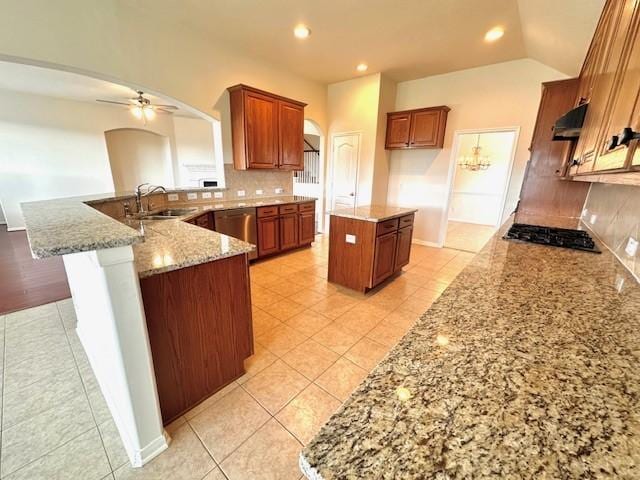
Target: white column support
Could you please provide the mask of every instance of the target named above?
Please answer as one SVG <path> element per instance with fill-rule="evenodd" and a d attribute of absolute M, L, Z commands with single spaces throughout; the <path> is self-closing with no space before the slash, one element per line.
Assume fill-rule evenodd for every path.
<path fill-rule="evenodd" d="M 137 468 L 148 462 L 168 447 L 169 438 L 163 428 L 145 316 L 138 277 L 133 261 L 133 252 L 130 246 L 102 250 L 69 254 L 63 257 L 78 322 L 77 332 L 117 427 L 132 465 Z"/>

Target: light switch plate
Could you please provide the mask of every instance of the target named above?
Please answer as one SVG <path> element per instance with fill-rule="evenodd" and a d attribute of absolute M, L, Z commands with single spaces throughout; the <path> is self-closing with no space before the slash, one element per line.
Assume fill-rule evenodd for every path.
<path fill-rule="evenodd" d="M 214 192 L 214 198 L 223 198 L 223 192 Z"/>
<path fill-rule="evenodd" d="M 356 244 L 356 236 L 352 234 L 346 234 L 345 237 L 345 242 L 348 243 L 352 244 Z"/>
<path fill-rule="evenodd" d="M 188 194 L 187 192 L 187 199 L 190 200 L 197 200 L 197 193 L 193 192 L 189 192 Z"/>
<path fill-rule="evenodd" d="M 597 215 L 596 214 L 592 214 L 589 221 L 593 225 L 595 224 L 597 219 Z"/>
<path fill-rule="evenodd" d="M 282 194 L 283 192 L 283 188 L 276 188 L 275 191 L 276 194 Z"/>
<path fill-rule="evenodd" d="M 629 237 L 625 250 L 626 253 L 631 257 L 635 256 L 637 252 L 638 246 L 638 242 L 635 238 L 631 237 Z"/>
<path fill-rule="evenodd" d="M 169 194 L 168 195 L 168 201 L 178 201 L 179 199 L 179 195 L 175 193 L 171 193 Z"/>
<path fill-rule="evenodd" d="M 202 199 L 210 199 L 212 196 L 211 192 L 202 192 L 201 197 L 202 195 Z"/>
<path fill-rule="evenodd" d="M 256 195 L 261 195 L 263 194 L 263 190 L 262 189 L 258 189 L 255 191 Z"/>
<path fill-rule="evenodd" d="M 245 195 L 245 190 L 238 190 L 237 192 L 237 196 L 240 197 L 244 197 Z"/>

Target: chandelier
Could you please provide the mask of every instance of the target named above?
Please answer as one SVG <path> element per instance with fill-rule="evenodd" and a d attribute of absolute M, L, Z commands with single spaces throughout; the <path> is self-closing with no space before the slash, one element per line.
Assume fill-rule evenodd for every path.
<path fill-rule="evenodd" d="M 482 155 L 481 150 L 479 143 L 480 139 L 480 135 L 478 133 L 477 139 L 476 146 L 472 147 L 470 155 L 465 155 L 460 158 L 458 164 L 461 168 L 472 171 L 487 170 L 491 164 L 490 160 L 488 155 Z"/>

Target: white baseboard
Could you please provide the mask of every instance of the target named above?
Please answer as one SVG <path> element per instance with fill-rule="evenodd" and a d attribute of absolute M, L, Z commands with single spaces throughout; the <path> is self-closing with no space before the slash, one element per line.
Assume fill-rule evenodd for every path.
<path fill-rule="evenodd" d="M 442 248 L 443 245 L 433 242 L 417 239 L 412 239 L 412 243 L 424 246 L 426 246 L 438 248 Z"/>
<path fill-rule="evenodd" d="M 7 230 L 8 232 L 19 231 L 23 231 L 27 229 L 24 227 L 8 227 Z"/>

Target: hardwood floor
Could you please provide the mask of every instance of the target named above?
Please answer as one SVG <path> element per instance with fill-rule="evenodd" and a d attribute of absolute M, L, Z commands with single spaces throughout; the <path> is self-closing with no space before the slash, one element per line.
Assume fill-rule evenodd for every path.
<path fill-rule="evenodd" d="M 0 314 L 37 306 L 70 297 L 70 293 L 66 275 L 61 257 L 57 257 L 35 261 L 31 256 L 25 231 L 7 232 L 6 225 L 0 225 Z"/>

